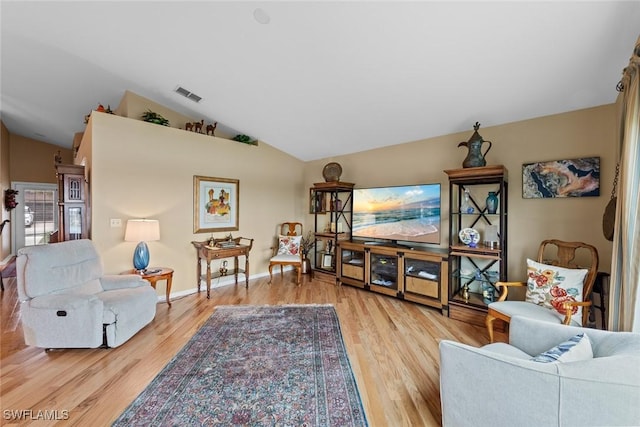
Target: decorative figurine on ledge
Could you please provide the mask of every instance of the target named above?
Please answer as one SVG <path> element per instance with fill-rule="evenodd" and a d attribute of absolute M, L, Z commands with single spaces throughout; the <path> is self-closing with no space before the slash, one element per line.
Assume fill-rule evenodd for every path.
<path fill-rule="evenodd" d="M 492 145 L 491 141 L 486 141 L 479 135 L 478 130 L 480 126 L 480 122 L 476 122 L 474 126 L 474 132 L 469 141 L 465 141 L 458 143 L 458 148 L 463 146 L 468 148 L 468 153 L 463 162 L 463 168 L 480 167 L 486 166 L 486 162 L 485 157 L 489 150 L 491 149 Z M 489 143 L 489 146 L 483 154 L 482 152 L 482 146 L 483 142 Z"/>
<path fill-rule="evenodd" d="M 111 109 L 109 104 L 105 110 L 105 108 L 102 104 L 98 104 L 98 106 L 95 110 L 95 111 L 102 112 L 109 114 L 114 114 L 114 113 Z M 84 123 L 87 124 L 89 124 L 88 123 L 91 113 L 90 113 L 84 117 Z"/>
<path fill-rule="evenodd" d="M 224 276 L 227 274 L 228 270 L 228 262 L 227 260 L 223 260 L 219 269 L 220 274 L 223 276 Z"/>
<path fill-rule="evenodd" d="M 204 119 L 199 122 L 192 122 L 194 123 L 189 122 L 185 123 L 185 130 L 188 131 L 193 131 L 197 133 L 202 133 L 202 128 L 204 123 Z"/>
<path fill-rule="evenodd" d="M 217 126 L 217 122 L 212 123 L 214 124 L 208 124 L 206 127 L 206 133 L 207 135 L 211 134 L 211 136 L 215 136 L 215 131 Z"/>

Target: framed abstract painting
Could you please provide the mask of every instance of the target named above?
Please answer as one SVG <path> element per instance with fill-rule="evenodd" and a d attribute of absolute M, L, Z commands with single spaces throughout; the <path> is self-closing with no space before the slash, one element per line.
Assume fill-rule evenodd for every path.
<path fill-rule="evenodd" d="M 524 199 L 541 198 L 584 197 L 600 196 L 600 157 L 588 157 L 584 158 L 529 163 L 523 164 L 522 175 L 522 194 Z"/>

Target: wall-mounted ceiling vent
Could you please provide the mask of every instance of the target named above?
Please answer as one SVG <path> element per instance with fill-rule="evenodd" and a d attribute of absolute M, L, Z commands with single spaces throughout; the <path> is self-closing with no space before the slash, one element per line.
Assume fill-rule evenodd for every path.
<path fill-rule="evenodd" d="M 195 102 L 200 102 L 203 98 L 182 87 L 178 86 L 175 90 L 177 93 Z"/>

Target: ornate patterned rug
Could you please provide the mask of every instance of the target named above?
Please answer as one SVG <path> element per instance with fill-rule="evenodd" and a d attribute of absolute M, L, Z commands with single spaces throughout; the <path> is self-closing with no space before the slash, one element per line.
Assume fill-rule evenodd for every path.
<path fill-rule="evenodd" d="M 203 425 L 240 426 L 367 426 L 366 417 L 346 352 L 336 312 L 332 305 L 285 305 L 281 306 L 219 306 L 203 326 L 112 425 L 117 426 Z"/>

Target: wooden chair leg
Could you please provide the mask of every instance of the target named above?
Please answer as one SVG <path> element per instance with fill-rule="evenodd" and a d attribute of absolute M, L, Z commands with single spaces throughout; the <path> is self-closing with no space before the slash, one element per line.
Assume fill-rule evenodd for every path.
<path fill-rule="evenodd" d="M 271 284 L 272 282 L 272 271 L 273 265 L 269 265 L 269 274 L 270 278 L 268 283 Z"/>
<path fill-rule="evenodd" d="M 489 337 L 490 343 L 494 343 L 494 335 L 493 324 L 496 318 L 489 314 L 488 313 L 485 319 L 485 324 L 487 328 Z"/>
<path fill-rule="evenodd" d="M 301 286 L 301 276 L 302 266 L 298 266 L 297 268 L 296 266 L 297 274 L 297 286 Z"/>

